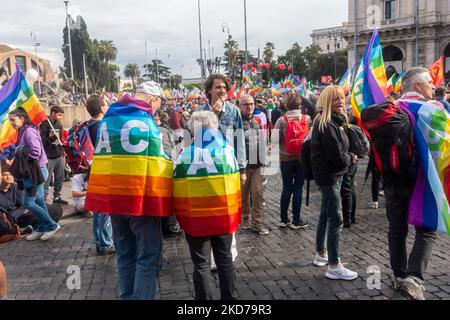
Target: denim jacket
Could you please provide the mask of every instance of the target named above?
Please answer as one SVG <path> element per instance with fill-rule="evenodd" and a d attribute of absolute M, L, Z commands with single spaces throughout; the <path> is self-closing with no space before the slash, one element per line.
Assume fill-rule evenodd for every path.
<path fill-rule="evenodd" d="M 243 124 L 241 115 L 240 111 L 237 107 L 230 102 L 226 101 L 223 110 L 218 114 L 219 122 L 219 129 L 224 136 L 226 137 L 230 143 L 230 137 L 227 136 L 227 130 L 233 129 L 234 141 L 233 145 L 235 149 L 235 153 L 239 167 L 242 170 L 246 168 L 247 164 L 245 145 L 245 138 L 243 130 Z M 212 111 L 212 107 L 208 104 L 197 107 L 195 111 Z"/>

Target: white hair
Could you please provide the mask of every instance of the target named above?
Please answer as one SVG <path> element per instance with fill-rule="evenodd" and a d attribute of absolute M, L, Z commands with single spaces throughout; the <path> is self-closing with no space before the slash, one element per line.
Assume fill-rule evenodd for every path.
<path fill-rule="evenodd" d="M 209 111 L 197 111 L 192 114 L 191 118 L 188 123 L 188 127 L 191 134 L 194 134 L 195 130 L 195 129 L 200 127 L 204 129 L 218 129 L 219 125 L 218 118 L 213 112 Z"/>
<path fill-rule="evenodd" d="M 254 100 L 253 96 L 252 96 L 248 94 L 244 94 L 239 100 L 239 105 L 243 104 L 241 103 L 244 102 L 246 99 L 251 98 L 254 102 Z"/>
<path fill-rule="evenodd" d="M 419 83 L 426 83 L 429 81 L 430 77 L 429 70 L 425 68 L 419 67 L 415 67 L 417 68 L 412 68 L 407 70 L 403 77 L 402 82 L 402 92 L 404 93 L 412 91 L 415 91 L 414 86 L 414 84 Z"/>

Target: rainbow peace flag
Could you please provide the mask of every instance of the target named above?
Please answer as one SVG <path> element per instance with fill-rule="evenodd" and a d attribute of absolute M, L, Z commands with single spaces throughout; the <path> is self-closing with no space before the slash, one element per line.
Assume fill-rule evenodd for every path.
<path fill-rule="evenodd" d="M 37 125 L 46 120 L 47 116 L 36 95 L 32 87 L 29 85 L 19 67 L 16 64 L 16 71 L 8 81 L 0 90 L 0 150 L 17 143 L 18 133 L 11 125 L 8 117 L 10 112 L 14 110 L 18 107 L 23 107 L 28 114 L 32 122 Z"/>
<path fill-rule="evenodd" d="M 243 79 L 245 83 L 249 84 L 251 86 L 253 85 L 252 81 L 249 75 L 248 71 L 244 70 L 243 71 L 242 79 Z"/>
<path fill-rule="evenodd" d="M 409 223 L 413 225 L 427 228 L 450 235 L 450 212 L 449 208 L 450 190 L 450 114 L 440 107 L 433 104 L 414 100 L 399 100 L 399 104 L 400 108 L 408 113 L 414 130 L 414 139 L 415 147 L 418 153 L 420 166 L 416 183 L 409 207 Z"/>
<path fill-rule="evenodd" d="M 401 91 L 402 83 L 402 79 L 405 73 L 405 71 L 403 71 L 396 80 L 394 87 L 393 92 L 397 93 Z"/>
<path fill-rule="evenodd" d="M 352 106 L 353 112 L 359 123 L 361 126 L 361 111 L 365 108 L 376 103 L 381 103 L 386 101 L 387 92 L 386 88 L 387 82 L 383 57 L 382 49 L 377 29 L 375 29 L 362 60 L 356 76 L 352 91 Z"/>
<path fill-rule="evenodd" d="M 110 106 L 99 127 L 96 147 L 90 174 L 85 206 L 89 210 L 95 212 L 136 216 L 172 216 L 172 186 L 173 166 L 168 156 L 164 154 L 160 133 L 152 115 L 150 107 L 141 101 L 127 95 L 118 102 Z"/>
<path fill-rule="evenodd" d="M 356 62 L 355 61 L 352 65 L 346 72 L 343 76 L 339 84 L 339 86 L 343 89 L 346 96 L 347 96 L 351 88 L 352 84 L 351 82 L 352 80 L 353 75 Z"/>
<path fill-rule="evenodd" d="M 241 219 L 241 205 L 240 174 L 238 165 L 234 155 L 234 150 L 217 130 L 204 130 L 196 136 L 192 145 L 184 150 L 177 160 L 174 175 L 174 211 L 181 226 L 188 235 L 195 236 L 206 236 L 227 234 L 236 232 Z"/>

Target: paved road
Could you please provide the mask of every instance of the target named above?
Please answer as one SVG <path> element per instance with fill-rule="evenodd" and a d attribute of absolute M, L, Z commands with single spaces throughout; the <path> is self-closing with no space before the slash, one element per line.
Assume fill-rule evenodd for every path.
<path fill-rule="evenodd" d="M 310 207 L 302 207 L 302 217 L 311 223 L 309 229 L 296 231 L 277 228 L 279 213 L 279 199 L 281 191 L 281 180 L 279 176 L 270 177 L 265 192 L 267 206 L 264 213 L 266 222 L 271 231 L 268 236 L 260 236 L 250 231 L 238 231 L 237 236 L 239 256 L 236 261 L 238 282 L 237 290 L 239 299 L 257 300 L 276 299 L 303 300 L 317 299 L 338 300 L 368 300 L 404 299 L 391 288 L 386 222 L 383 198 L 381 198 L 381 208 L 377 210 L 369 209 L 370 180 L 358 199 L 357 223 L 350 229 L 344 229 L 341 239 L 341 259 L 350 268 L 359 272 L 360 278 L 351 282 L 327 280 L 324 275 L 325 269 L 313 266 L 315 236 L 321 197 L 316 187 L 312 187 Z M 118 291 L 115 256 L 96 256 L 95 247 L 91 245 L 92 220 L 70 215 L 72 209 L 66 207 L 61 232 L 48 242 L 28 242 L 22 239 L 0 245 L 0 257 L 7 268 L 9 280 L 8 299 L 117 299 Z M 193 300 L 192 265 L 186 243 L 183 236 L 166 239 L 164 246 L 165 264 L 160 275 L 158 299 Z M 425 277 L 427 291 L 425 295 L 427 299 L 450 299 L 450 237 L 440 235 Z M 378 266 L 381 272 L 381 289 L 368 290 L 367 279 L 372 275 L 367 273 L 368 266 Z M 69 290 L 67 283 L 74 270 L 69 266 L 79 267 L 81 276 L 80 289 Z M 364 169 L 361 165 L 357 179 L 359 191 L 363 183 Z M 219 298 L 218 275 L 214 274 L 215 298 Z M 414 232 L 412 228 L 408 240 L 408 248 L 411 248 Z M 69 184 L 64 186 L 65 193 L 69 198 Z M 74 286 L 74 281 L 68 282 Z"/>

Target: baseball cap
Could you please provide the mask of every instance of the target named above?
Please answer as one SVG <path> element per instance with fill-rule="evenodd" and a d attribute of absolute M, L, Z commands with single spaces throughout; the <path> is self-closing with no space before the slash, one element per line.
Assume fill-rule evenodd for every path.
<path fill-rule="evenodd" d="M 153 81 L 142 82 L 138 87 L 137 86 L 136 93 L 142 93 L 158 97 L 160 97 L 165 103 L 167 100 L 164 95 L 163 91 L 160 85 Z"/>

